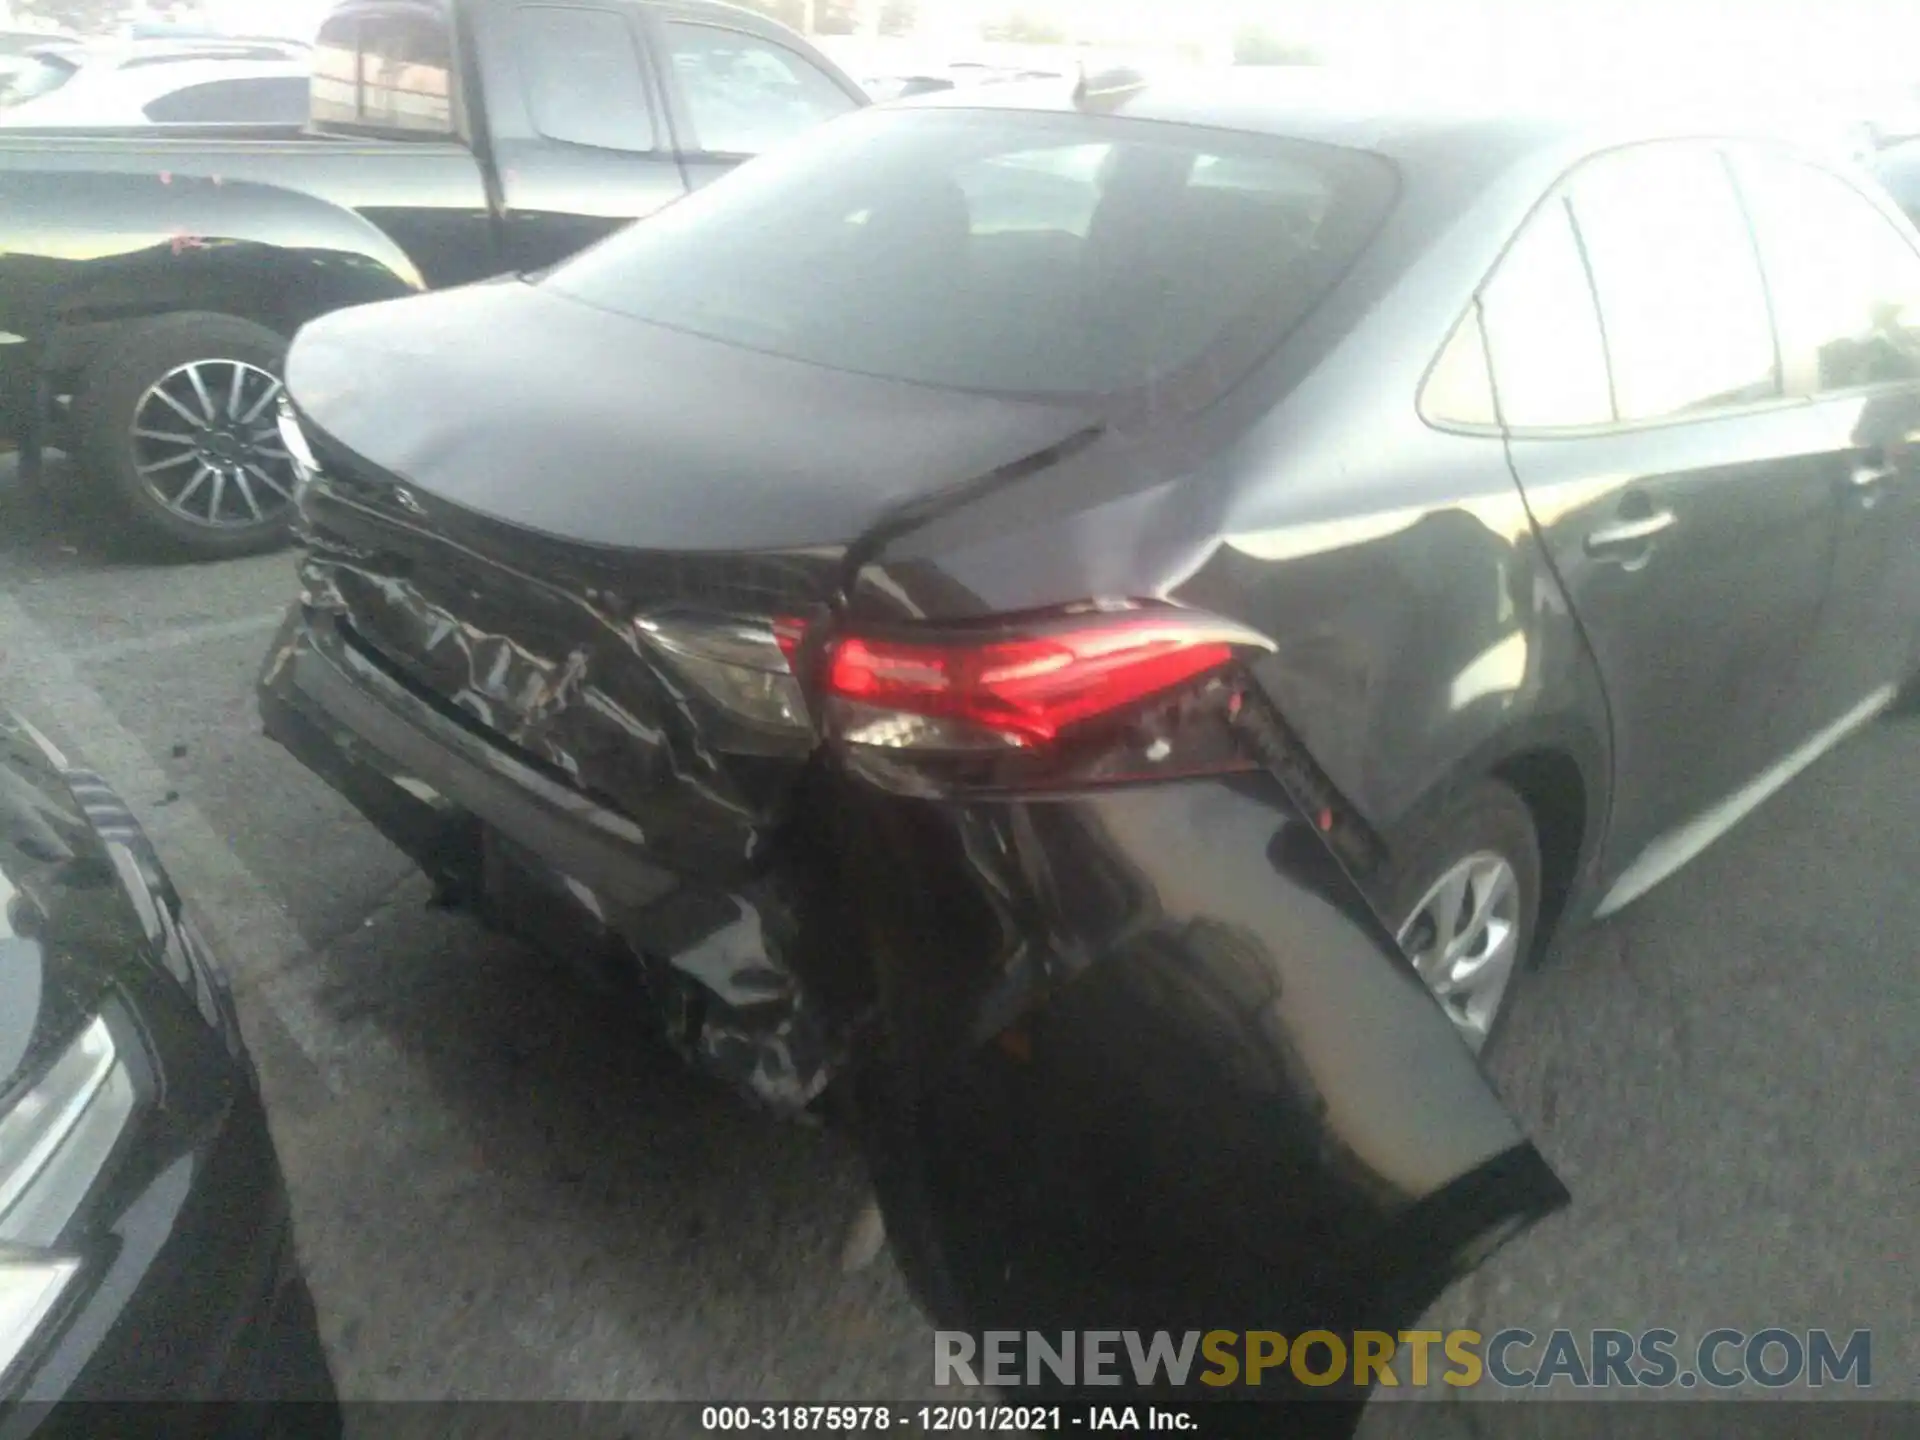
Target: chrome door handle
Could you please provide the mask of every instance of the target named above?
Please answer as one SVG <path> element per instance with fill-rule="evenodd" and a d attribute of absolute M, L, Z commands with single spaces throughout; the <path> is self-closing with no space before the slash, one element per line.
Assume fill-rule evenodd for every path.
<path fill-rule="evenodd" d="M 1627 550 L 1636 550 L 1676 524 L 1676 517 L 1672 511 L 1664 510 L 1642 517 L 1618 522 L 1589 533 L 1585 540 L 1585 549 L 1590 556 L 1605 557 Z"/>

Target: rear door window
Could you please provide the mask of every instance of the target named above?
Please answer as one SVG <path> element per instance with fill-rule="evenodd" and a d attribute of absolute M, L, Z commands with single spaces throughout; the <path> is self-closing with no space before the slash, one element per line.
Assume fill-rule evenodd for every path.
<path fill-rule="evenodd" d="M 657 139 L 636 39 L 624 15 L 604 10 L 541 6 L 521 8 L 516 15 L 519 62 L 534 128 L 549 140 L 610 150 L 644 152 L 655 150 Z"/>
<path fill-rule="evenodd" d="M 1920 252 L 1903 232 L 1853 185 L 1832 173 L 1784 156 L 1748 155 L 1740 165 L 1742 186 L 1760 243 L 1783 342 L 1790 354 L 1810 360 L 1796 388 L 1825 392 L 1920 379 Z"/>
<path fill-rule="evenodd" d="M 1754 243 L 1726 162 L 1715 149 L 1688 144 L 1657 144 L 1616 151 L 1585 163 L 1574 177 L 1568 198 L 1599 303 L 1619 419 L 1646 421 L 1703 413 L 1781 394 L 1772 324 Z"/>
<path fill-rule="evenodd" d="M 1515 430 L 1576 428 L 1610 423 L 1615 416 L 1599 314 L 1568 207 L 1561 197 L 1546 201 L 1517 236 L 1484 289 L 1481 306 L 1501 421 Z M 1472 415 L 1433 417 L 1471 422 Z"/>
<path fill-rule="evenodd" d="M 693 131 L 692 147 L 708 155 L 745 157 L 761 154 L 822 123 L 858 108 L 858 103 L 825 71 L 795 51 L 767 39 L 711 25 L 675 22 L 665 25 L 667 55 Z"/>

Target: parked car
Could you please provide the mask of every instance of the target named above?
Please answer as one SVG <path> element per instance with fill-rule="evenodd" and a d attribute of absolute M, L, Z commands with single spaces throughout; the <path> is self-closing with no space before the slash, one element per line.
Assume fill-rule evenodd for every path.
<path fill-rule="evenodd" d="M 66 32 L 57 30 L 25 29 L 0 27 L 0 57 L 10 57 L 24 55 L 47 45 L 62 43 L 78 43 L 78 37 Z"/>
<path fill-rule="evenodd" d="M 303 125 L 308 110 L 308 66 L 303 62 L 169 56 L 164 63 L 146 66 L 78 63 L 63 57 L 41 57 L 37 62 L 55 82 L 42 88 L 40 75 L 17 76 L 14 90 L 0 96 L 0 128 L 59 126 L 78 128 L 192 124 Z"/>
<path fill-rule="evenodd" d="M 843 1097 L 868 1143 L 891 1234 L 922 1299 L 943 1322 L 1041 1331 L 1108 1324 L 1399 1329 L 1494 1241 L 1565 1198 L 1476 1066 L 1523 972 L 1575 926 L 1641 896 L 1900 693 L 1920 639 L 1920 236 L 1881 194 L 1787 144 L 1647 118 L 1485 117 L 1215 76 L 1194 87 L 1088 84 L 1076 100 L 989 86 L 881 108 L 832 126 L 545 274 L 331 314 L 296 339 L 280 430 L 302 473 L 302 593 L 265 662 L 265 727 L 431 874 L 443 899 L 556 952 L 619 968 L 686 1054 L 764 1103 L 800 1110 Z"/>
<path fill-rule="evenodd" d="M 338 1435 L 333 1386 L 295 1248 L 278 1160 L 225 978 L 136 822 L 99 777 L 75 766 L 24 721 L 0 715 L 0 1409 L 11 1433 L 80 1438 L 132 1425 L 142 1435 L 205 1434 L 206 1411 L 67 1409 L 71 1402 L 219 1401 L 233 1437 Z"/>
<path fill-rule="evenodd" d="M 156 81 L 156 91 L 175 66 L 223 61 L 285 62 L 304 66 L 309 47 L 294 41 L 44 42 L 21 51 L 0 90 L 0 123 L 60 126 L 68 124 L 68 113 L 81 114 L 83 124 L 98 123 L 84 118 L 89 97 L 111 109 L 120 88 Z M 52 118 L 43 121 L 20 118 L 30 103 Z M 54 104 L 54 95 L 72 91 L 80 100 Z M 109 123 L 143 125 L 150 122 L 136 113 L 131 120 L 117 120 Z M 292 123 L 305 122 L 305 100 Z"/>
<path fill-rule="evenodd" d="M 751 12 L 706 0 L 600 0 L 566 8 L 504 0 L 346 0 L 321 27 L 314 52 L 309 125 L 163 135 L 19 129 L 0 134 L 0 438 L 17 440 L 32 480 L 44 445 L 77 451 L 141 535 L 197 556 L 225 556 L 283 544 L 293 477 L 268 424 L 286 339 L 305 321 L 335 308 L 514 271 L 537 271 L 816 124 L 869 103 L 860 88 L 799 36 Z"/>
<path fill-rule="evenodd" d="M 863 81 L 863 87 L 876 102 L 887 102 L 956 88 L 958 82 L 949 77 L 916 73 L 903 76 L 874 77 Z"/>

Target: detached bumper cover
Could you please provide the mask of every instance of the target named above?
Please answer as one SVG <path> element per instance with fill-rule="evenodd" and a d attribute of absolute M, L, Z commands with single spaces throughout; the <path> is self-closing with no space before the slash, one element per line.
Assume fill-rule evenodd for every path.
<path fill-rule="evenodd" d="M 1522 1228 L 1567 1203 L 1567 1192 L 1490 1089 L 1476 1062 L 1325 845 L 1271 776 L 1259 774 L 1006 802 L 876 800 L 847 822 L 851 863 L 871 901 L 891 1052 L 872 1097 L 875 1161 L 897 1249 L 944 1321 L 973 1330 L 1385 1330 L 1408 1328 L 1445 1287 Z"/>

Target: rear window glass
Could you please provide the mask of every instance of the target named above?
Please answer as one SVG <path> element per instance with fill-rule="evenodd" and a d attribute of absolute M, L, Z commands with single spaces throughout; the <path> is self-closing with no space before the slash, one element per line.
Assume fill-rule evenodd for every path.
<path fill-rule="evenodd" d="M 543 283 L 589 304 L 710 338 L 828 367 L 953 388 L 1033 394 L 1120 394 L 1203 368 L 1210 383 L 1228 383 L 1281 338 L 1329 290 L 1381 225 L 1394 197 L 1394 171 L 1379 156 L 1301 142 L 1106 117 L 1021 113 L 874 110 L 839 121 L 729 176 L 556 269 Z"/>

